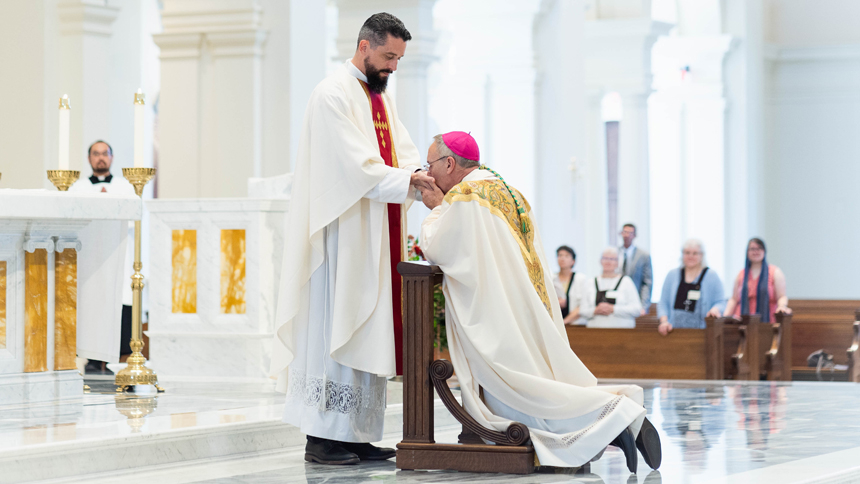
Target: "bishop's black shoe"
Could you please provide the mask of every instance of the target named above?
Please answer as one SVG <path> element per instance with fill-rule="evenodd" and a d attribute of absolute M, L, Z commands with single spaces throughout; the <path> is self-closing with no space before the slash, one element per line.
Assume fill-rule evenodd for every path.
<path fill-rule="evenodd" d="M 315 437 L 308 435 L 307 440 L 305 459 L 306 461 L 330 465 L 338 465 L 357 464 L 360 460 L 356 454 L 345 449 L 341 442 Z"/>
<path fill-rule="evenodd" d="M 641 427 L 639 434 L 636 439 L 636 446 L 643 457 L 647 465 L 653 469 L 658 469 L 661 464 L 662 455 L 659 435 L 654 427 L 646 417 Z"/>
<path fill-rule="evenodd" d="M 624 453 L 628 470 L 632 473 L 636 473 L 637 471 L 638 456 L 636 450 L 635 440 L 630 429 L 626 429 L 609 444 L 620 448 Z"/>
<path fill-rule="evenodd" d="M 342 447 L 346 450 L 355 454 L 362 460 L 386 460 L 396 456 L 396 450 L 392 448 L 383 448 L 377 447 L 369 443 L 353 443 L 341 442 Z"/>

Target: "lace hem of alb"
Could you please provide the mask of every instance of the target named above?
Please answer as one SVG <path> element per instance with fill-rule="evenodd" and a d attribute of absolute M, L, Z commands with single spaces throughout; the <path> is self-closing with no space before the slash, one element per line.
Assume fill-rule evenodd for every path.
<path fill-rule="evenodd" d="M 386 386 L 382 378 L 380 385 L 358 386 L 326 380 L 323 392 L 323 379 L 306 375 L 305 371 L 301 369 L 290 369 L 286 400 L 297 400 L 306 406 L 322 409 L 322 399 L 325 398 L 325 411 L 354 415 L 369 412 L 383 411 L 386 406 Z"/>
<path fill-rule="evenodd" d="M 596 426 L 600 422 L 608 416 L 611 412 L 615 410 L 623 397 L 619 395 L 610 401 L 601 411 L 597 418 L 591 425 L 584 429 L 579 431 L 561 435 L 556 437 L 552 437 L 531 433 L 531 439 L 540 441 L 547 449 L 556 449 L 567 448 L 573 445 Z"/>

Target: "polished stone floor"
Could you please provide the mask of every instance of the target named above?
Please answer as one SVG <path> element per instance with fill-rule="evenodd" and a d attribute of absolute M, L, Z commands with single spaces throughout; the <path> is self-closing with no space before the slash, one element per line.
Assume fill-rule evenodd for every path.
<path fill-rule="evenodd" d="M 301 446 L 163 464 L 154 462 L 147 468 L 89 475 L 76 479 L 54 479 L 49 482 L 128 483 L 141 482 L 165 484 L 194 482 L 233 483 L 360 483 L 393 482 L 416 483 L 467 482 L 553 483 L 558 482 L 604 483 L 765 483 L 860 482 L 860 385 L 849 383 L 797 382 L 792 383 L 677 381 L 638 381 L 645 391 L 649 417 L 661 433 L 664 454 L 661 470 L 651 472 L 640 458 L 638 475 L 627 473 L 620 452 L 612 448 L 586 472 L 573 473 L 551 468 L 530 476 L 513 476 L 435 471 L 396 471 L 394 461 L 343 467 L 331 467 L 305 463 Z M 78 440 L 82 431 L 91 437 L 97 432 L 157 432 L 178 425 L 226 424 L 234 418 L 277 418 L 283 399 L 271 393 L 229 386 L 171 392 L 165 395 L 134 397 L 158 402 L 150 414 L 131 419 L 121 413 L 123 398 L 99 394 L 87 396 L 89 406 L 70 412 L 24 409 L 8 414 L 9 409 L 0 409 L 0 449 L 33 445 L 46 438 L 63 437 L 57 427 L 76 428 Z M 448 422 L 437 428 L 436 442 L 455 442 L 459 430 Z M 389 428 L 384 444 L 393 446 L 399 439 L 394 428 Z M 107 420 L 100 422 L 96 415 L 105 415 Z"/>

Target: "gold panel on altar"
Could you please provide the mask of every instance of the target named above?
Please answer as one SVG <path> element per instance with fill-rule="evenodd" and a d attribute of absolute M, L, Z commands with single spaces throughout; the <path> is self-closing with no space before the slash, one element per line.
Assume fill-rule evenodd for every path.
<path fill-rule="evenodd" d="M 54 341 L 54 370 L 71 370 L 76 368 L 76 331 L 77 287 L 77 272 L 76 268 L 77 252 L 73 249 L 68 248 L 61 252 L 56 254 L 55 265 L 55 318 Z"/>
<path fill-rule="evenodd" d="M 172 230 L 172 313 L 197 313 L 197 230 Z"/>
<path fill-rule="evenodd" d="M 6 317 L 7 319 L 6 310 L 7 266 L 7 261 L 0 261 L 0 349 L 6 349 Z"/>
<path fill-rule="evenodd" d="M 220 247 L 221 251 L 221 312 L 225 314 L 244 314 L 246 310 L 245 288 L 246 282 L 246 233 L 245 229 L 229 230 L 221 230 Z"/>
<path fill-rule="evenodd" d="M 46 249 L 36 249 L 33 253 L 25 252 L 25 335 L 24 340 L 25 372 L 39 372 L 47 370 L 47 330 L 48 308 L 48 282 L 47 253 Z"/>

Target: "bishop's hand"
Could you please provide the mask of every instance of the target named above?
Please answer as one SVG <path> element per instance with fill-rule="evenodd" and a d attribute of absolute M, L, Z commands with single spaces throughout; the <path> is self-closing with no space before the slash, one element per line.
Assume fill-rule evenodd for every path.
<path fill-rule="evenodd" d="M 421 189 L 423 203 L 431 210 L 442 204 L 441 203 L 444 198 L 444 194 L 438 186 L 434 182 L 432 185 L 432 189 Z"/>

